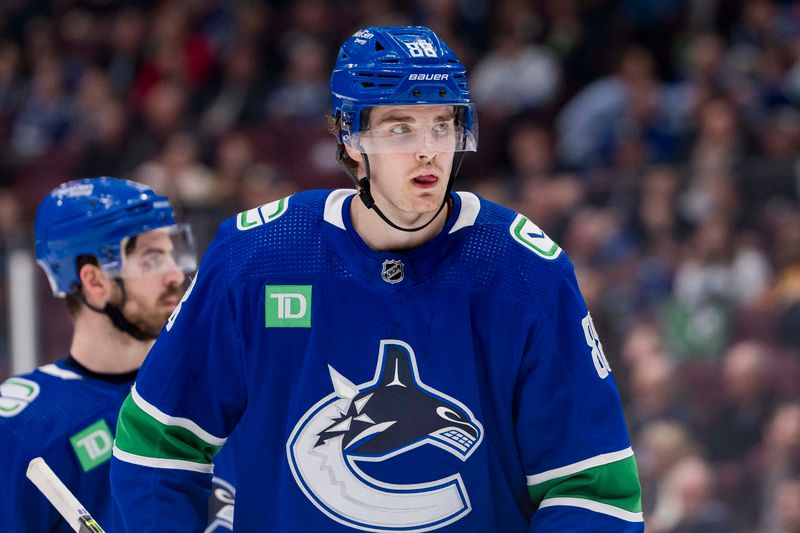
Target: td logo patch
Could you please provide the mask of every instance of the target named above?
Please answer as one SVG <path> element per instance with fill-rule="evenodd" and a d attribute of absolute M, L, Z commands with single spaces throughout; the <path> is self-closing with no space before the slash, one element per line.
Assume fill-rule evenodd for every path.
<path fill-rule="evenodd" d="M 70 441 L 84 471 L 87 472 L 109 460 L 112 454 L 113 441 L 113 437 L 109 428 L 105 421 L 101 419 L 70 438 Z"/>
<path fill-rule="evenodd" d="M 311 328 L 312 285 L 266 285 L 265 290 L 265 328 Z"/>

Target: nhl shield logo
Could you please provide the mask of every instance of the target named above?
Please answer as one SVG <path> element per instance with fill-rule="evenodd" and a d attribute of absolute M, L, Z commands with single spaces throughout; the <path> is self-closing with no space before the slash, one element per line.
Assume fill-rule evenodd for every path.
<path fill-rule="evenodd" d="M 400 260 L 393 259 L 383 261 L 381 277 L 384 281 L 391 284 L 395 284 L 401 282 L 404 278 L 404 265 Z"/>

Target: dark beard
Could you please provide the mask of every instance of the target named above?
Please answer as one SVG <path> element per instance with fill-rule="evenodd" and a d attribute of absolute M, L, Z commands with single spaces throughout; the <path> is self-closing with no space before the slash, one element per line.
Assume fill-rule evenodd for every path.
<path fill-rule="evenodd" d="M 155 340 L 159 335 L 161 330 L 171 314 L 172 310 L 160 314 L 156 317 L 156 313 L 142 313 L 142 316 L 124 316 L 128 321 L 135 326 L 146 336 L 147 340 Z M 175 298 L 180 299 L 185 292 L 183 286 L 171 286 L 158 298 L 157 305 L 163 304 L 164 301 L 170 298 Z"/>
<path fill-rule="evenodd" d="M 145 336 L 146 340 L 154 340 L 158 337 L 163 326 L 166 322 L 168 318 L 168 315 L 164 316 L 163 320 L 157 319 L 151 315 L 144 317 L 125 317 L 135 326 L 139 329 L 141 333 Z"/>

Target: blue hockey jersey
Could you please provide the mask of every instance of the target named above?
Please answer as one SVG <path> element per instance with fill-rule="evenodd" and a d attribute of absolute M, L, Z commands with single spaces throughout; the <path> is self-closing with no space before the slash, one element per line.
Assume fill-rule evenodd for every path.
<path fill-rule="evenodd" d="M 63 359 L 41 367 L 30 373 L 10 378 L 0 385 L 0 468 L 3 480 L 3 495 L 0 499 L 0 520 L 4 531 L 47 532 L 72 532 L 71 528 L 25 475 L 29 460 L 40 455 L 103 528 L 111 525 L 111 500 L 108 476 L 113 441 L 119 409 L 131 389 L 135 374 L 122 375 L 115 381 L 102 380 Z"/>
<path fill-rule="evenodd" d="M 304 192 L 242 213 L 223 223 L 190 288 L 159 337 L 121 411 L 112 462 L 112 490 L 126 531 L 203 531 L 214 456 L 235 429 L 236 492 L 235 531 L 539 531 L 643 531 L 638 476 L 611 370 L 565 254 L 530 219 L 468 193 L 453 193 L 453 210 L 438 237 L 413 250 L 380 253 L 368 248 L 354 230 L 349 216 L 353 190 Z"/>
<path fill-rule="evenodd" d="M 28 464 L 34 457 L 41 456 L 81 503 L 107 532 L 113 531 L 109 470 L 114 435 L 120 407 L 131 390 L 136 373 L 109 376 L 96 374 L 86 370 L 68 357 L 41 367 L 30 373 L 10 378 L 0 385 L 0 470 L 4 484 L 3 496 L 0 500 L 0 521 L 3 531 L 38 532 L 73 532 L 71 528 L 55 509 L 25 475 Z M 207 533 L 223 533 L 231 530 L 235 489 L 233 485 L 232 448 L 214 457 L 218 464 L 219 477 L 214 478 L 214 488 L 210 497 Z"/>

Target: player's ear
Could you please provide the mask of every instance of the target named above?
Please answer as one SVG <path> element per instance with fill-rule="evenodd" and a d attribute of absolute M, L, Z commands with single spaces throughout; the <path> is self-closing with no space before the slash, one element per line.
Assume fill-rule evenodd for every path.
<path fill-rule="evenodd" d="M 362 153 L 354 149 L 349 146 L 345 145 L 345 149 L 347 153 L 350 158 L 358 163 L 359 163 L 363 162 L 363 158 Z"/>
<path fill-rule="evenodd" d="M 99 266 L 91 264 L 85 264 L 80 267 L 79 276 L 81 287 L 87 302 L 96 307 L 103 308 L 111 296 L 112 289 L 111 285 L 113 282 L 102 270 Z"/>

